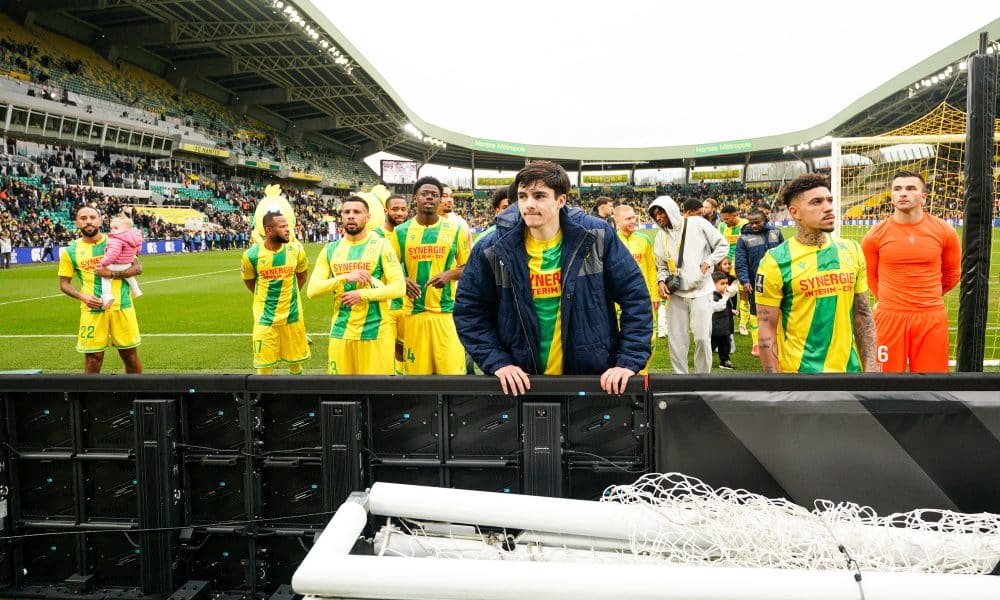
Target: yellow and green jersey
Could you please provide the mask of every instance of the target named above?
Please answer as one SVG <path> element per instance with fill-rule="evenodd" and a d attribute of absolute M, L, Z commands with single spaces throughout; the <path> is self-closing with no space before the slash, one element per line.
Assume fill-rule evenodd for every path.
<path fill-rule="evenodd" d="M 413 218 L 395 228 L 390 238 L 402 266 L 404 275 L 412 279 L 421 287 L 422 293 L 415 299 L 405 298 L 405 314 L 417 314 L 424 312 L 453 313 L 455 282 L 450 282 L 441 289 L 427 286 L 427 281 L 437 274 L 465 265 L 470 253 L 467 232 L 459 225 L 440 218 L 435 225 L 427 227 L 421 225 Z"/>
<path fill-rule="evenodd" d="M 635 232 L 628 236 L 619 230 L 618 236 L 636 261 L 641 271 L 652 301 L 659 298 L 657 279 L 657 271 L 652 240 L 643 233 Z"/>
<path fill-rule="evenodd" d="M 735 274 L 735 266 L 734 259 L 737 242 L 741 234 L 742 227 L 748 223 L 747 219 L 740 218 L 737 225 L 733 227 L 727 226 L 725 222 L 720 223 L 718 227 L 719 232 L 722 233 L 729 245 L 728 258 L 732 264 L 731 274 Z"/>
<path fill-rule="evenodd" d="M 308 263 L 302 244 L 296 242 L 284 244 L 276 251 L 270 250 L 261 242 L 252 246 L 243 253 L 241 264 L 241 275 L 244 280 L 256 280 L 253 302 L 253 314 L 255 324 L 269 326 L 290 324 L 299 321 L 303 316 L 296 274 L 307 271 Z"/>
<path fill-rule="evenodd" d="M 341 292 L 360 291 L 364 301 L 352 306 L 342 305 L 340 293 L 335 295 L 330 337 L 345 340 L 374 340 L 378 338 L 384 315 L 389 309 L 387 299 L 391 296 L 399 297 L 405 294 L 405 285 L 400 265 L 388 241 L 377 235 L 368 235 L 363 240 L 354 242 L 344 239 L 329 243 L 323 248 L 317 258 L 309 288 L 309 292 L 312 298 L 314 281 L 324 281 L 342 276 L 357 270 L 368 272 L 383 284 L 374 287 L 366 284 L 360 289 L 357 283 L 347 282 L 331 287 L 329 292 L 342 286 Z"/>
<path fill-rule="evenodd" d="M 546 241 L 537 241 L 526 231 L 525 242 L 533 301 L 540 328 L 539 353 L 544 375 L 561 375 L 563 371 L 563 350 L 561 336 L 561 255 L 563 236 L 561 231 L 553 239 Z"/>
<path fill-rule="evenodd" d="M 865 260 L 857 242 L 830 237 L 822 247 L 803 245 L 793 238 L 768 251 L 760 262 L 755 283 L 755 297 L 757 304 L 779 308 L 781 314 L 778 325 L 778 356 L 781 372 L 860 372 L 862 368 L 853 333 L 853 305 L 855 295 L 868 292 Z"/>
<path fill-rule="evenodd" d="M 77 279 L 81 293 L 101 298 L 104 290 L 102 278 L 96 275 L 95 271 L 106 251 L 107 236 L 101 234 L 98 243 L 89 243 L 81 239 L 74 240 L 61 254 L 58 272 L 59 277 L 69 277 Z M 125 279 L 113 279 L 112 284 L 112 293 L 115 300 L 108 310 L 125 309 L 133 307 L 130 287 Z M 85 303 L 81 302 L 81 310 L 99 314 L 103 309 L 90 309 Z"/>
<path fill-rule="evenodd" d="M 395 311 L 403 309 L 405 293 L 404 297 L 394 298 L 389 302 L 389 309 Z M 372 230 L 373 233 L 389 241 L 393 233 L 387 230 L 382 226 Z"/>

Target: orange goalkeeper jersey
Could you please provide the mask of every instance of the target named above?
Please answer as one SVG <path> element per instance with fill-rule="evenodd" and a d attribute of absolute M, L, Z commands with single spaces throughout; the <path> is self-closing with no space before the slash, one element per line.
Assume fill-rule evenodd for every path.
<path fill-rule="evenodd" d="M 862 248 L 866 259 L 869 286 L 878 301 L 879 307 L 887 310 L 916 311 L 941 308 L 943 304 L 942 296 L 957 284 L 960 277 L 961 249 L 956 231 L 944 220 L 925 213 L 922 219 L 914 224 L 902 224 L 890 217 L 873 228 L 863 239 Z"/>

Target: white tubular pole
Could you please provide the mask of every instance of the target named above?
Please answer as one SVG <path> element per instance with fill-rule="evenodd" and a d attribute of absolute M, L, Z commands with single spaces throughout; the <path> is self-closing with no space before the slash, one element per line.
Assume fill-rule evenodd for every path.
<path fill-rule="evenodd" d="M 348 555 L 367 524 L 367 513 L 361 503 L 349 501 L 341 505 L 314 545 L 313 550 L 309 552 L 293 576 L 292 583 L 294 589 L 302 585 L 313 585 L 317 582 L 323 582 L 330 567 L 329 561 Z M 316 548 L 323 551 L 316 552 Z"/>
<path fill-rule="evenodd" d="M 851 571 L 809 571 L 677 566 L 666 569 L 662 566 L 459 560 L 428 558 L 417 559 L 361 556 L 328 556 L 323 559 L 325 578 L 300 577 L 301 567 L 292 583 L 296 592 L 323 597 L 405 600 L 464 600 L 472 597 L 481 600 L 519 600 L 525 598 L 548 600 L 596 600 L 621 599 L 692 600 L 700 599 L 729 600 L 841 600 L 849 599 L 882 600 L 938 600 L 942 598 L 961 598 L 965 600 L 995 600 L 1000 597 L 1000 578 L 987 576 L 910 574 L 902 573 L 865 573 L 861 583 L 856 582 Z"/>
<path fill-rule="evenodd" d="M 404 518 L 433 520 L 569 534 L 583 536 L 627 540 L 630 529 L 654 531 L 677 527 L 687 527 L 696 515 L 685 511 L 674 511 L 667 520 L 661 513 L 644 506 L 463 490 L 377 482 L 370 491 L 368 507 L 372 514 Z M 684 538 L 691 538 L 691 531 L 684 531 Z"/>
<path fill-rule="evenodd" d="M 669 564 L 652 557 L 635 556 L 625 551 L 603 551 L 525 544 L 518 545 L 511 550 L 504 550 L 483 541 L 416 536 L 396 531 L 388 531 L 384 528 L 375 535 L 374 541 L 375 553 L 379 556 L 413 558 L 424 558 L 432 556 L 452 560 L 458 559 L 504 561 L 520 561 L 539 560 L 549 562 L 567 562 L 590 563 L 610 562 L 617 563 L 638 563 L 656 561 L 660 567 Z"/>
<path fill-rule="evenodd" d="M 842 140 L 835 138 L 831 142 L 831 175 L 830 179 L 831 185 L 831 192 L 833 196 L 833 208 L 835 216 L 835 224 L 833 234 L 838 235 L 842 225 L 843 217 L 841 213 L 842 177 L 842 158 L 841 154 L 842 146 Z"/>

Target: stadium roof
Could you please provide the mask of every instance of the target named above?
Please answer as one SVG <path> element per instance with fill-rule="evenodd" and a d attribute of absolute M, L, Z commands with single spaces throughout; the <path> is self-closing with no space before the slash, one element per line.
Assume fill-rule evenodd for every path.
<path fill-rule="evenodd" d="M 957 69 L 939 84 L 914 90 L 912 85 L 957 63 L 977 49 L 979 30 L 1000 39 L 1000 24 L 994 4 L 976 0 L 877 3 L 846 0 L 833 8 L 785 2 L 668 3 L 647 1 L 612 5 L 517 0 L 499 5 L 453 1 L 353 3 L 311 0 L 0 0 L 5 10 L 26 25 L 36 24 L 89 43 L 108 58 L 126 60 L 257 117 L 293 136 L 312 136 L 358 158 L 383 150 L 425 161 L 468 167 L 474 154 L 477 167 L 515 169 L 528 157 L 556 158 L 573 167 L 580 161 L 641 161 L 648 167 L 680 165 L 681 159 L 698 157 L 699 164 L 781 158 L 781 148 L 827 135 L 870 135 L 906 123 L 944 100 L 964 106 L 964 74 Z M 407 122 L 422 133 L 427 142 L 402 129 Z M 547 77 L 521 74 L 520 69 L 547 73 Z"/>

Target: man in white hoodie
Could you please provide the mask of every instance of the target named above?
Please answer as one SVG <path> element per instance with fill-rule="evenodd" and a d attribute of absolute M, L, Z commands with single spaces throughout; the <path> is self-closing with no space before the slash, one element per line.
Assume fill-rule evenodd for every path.
<path fill-rule="evenodd" d="M 654 251 L 658 272 L 657 277 L 660 296 L 669 299 L 667 314 L 670 361 L 675 374 L 688 374 L 689 329 L 695 341 L 694 369 L 696 373 L 710 373 L 712 361 L 711 342 L 713 282 L 711 276 L 714 265 L 727 256 L 729 245 L 724 236 L 703 217 L 683 217 L 677 203 L 669 196 L 656 197 L 647 210 L 659 227 L 654 243 Z M 681 286 L 671 293 L 667 285 L 667 279 L 680 275 Z M 683 242 L 683 259 L 678 255 Z"/>

